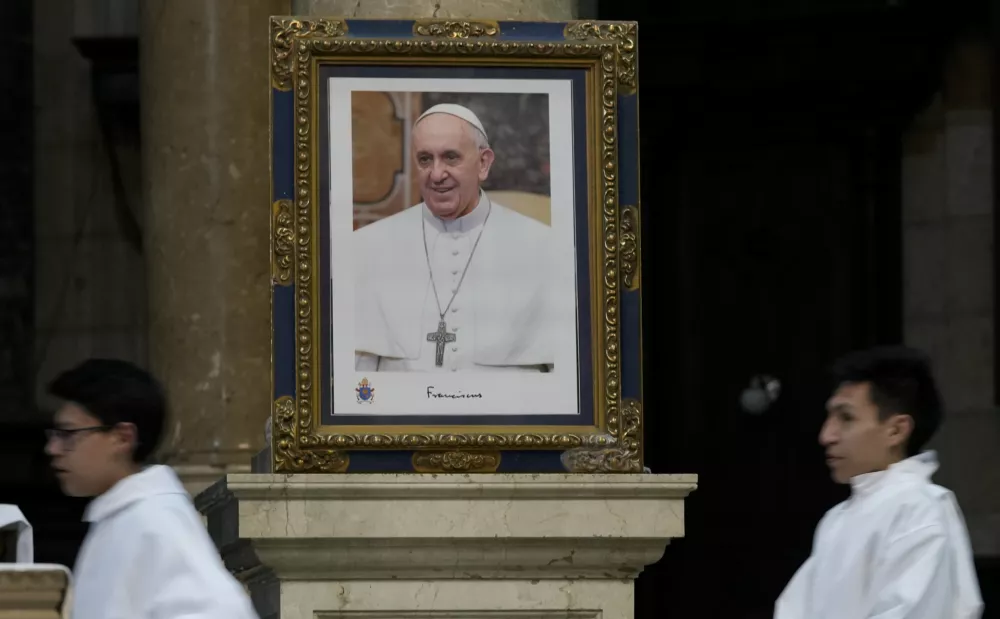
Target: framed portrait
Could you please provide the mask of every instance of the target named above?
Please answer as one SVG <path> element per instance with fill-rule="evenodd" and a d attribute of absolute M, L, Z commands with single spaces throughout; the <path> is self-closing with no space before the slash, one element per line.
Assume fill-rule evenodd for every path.
<path fill-rule="evenodd" d="M 272 304 L 272 470 L 276 472 L 642 472 L 642 383 L 636 24 L 632 22 L 507 22 L 274 17 L 271 22 Z"/>

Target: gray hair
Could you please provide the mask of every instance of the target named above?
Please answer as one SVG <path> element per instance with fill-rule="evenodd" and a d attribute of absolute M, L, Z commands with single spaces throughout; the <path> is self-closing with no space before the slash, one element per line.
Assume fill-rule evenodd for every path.
<path fill-rule="evenodd" d="M 488 138 L 474 126 L 469 123 L 465 123 L 468 131 L 475 144 L 480 151 L 486 150 L 491 148 Z"/>

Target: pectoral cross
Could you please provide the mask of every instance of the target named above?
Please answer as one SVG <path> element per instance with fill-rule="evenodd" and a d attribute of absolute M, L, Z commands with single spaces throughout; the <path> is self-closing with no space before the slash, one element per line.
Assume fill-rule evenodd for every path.
<path fill-rule="evenodd" d="M 427 334 L 427 341 L 436 343 L 436 351 L 435 362 L 438 367 L 443 365 L 444 352 L 446 344 L 456 341 L 457 337 L 454 333 L 447 333 L 446 322 L 442 320 L 439 322 L 437 332 L 432 332 Z"/>

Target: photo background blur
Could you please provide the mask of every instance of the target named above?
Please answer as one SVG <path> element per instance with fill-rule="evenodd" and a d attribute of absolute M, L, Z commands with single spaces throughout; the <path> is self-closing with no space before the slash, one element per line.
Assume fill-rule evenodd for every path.
<path fill-rule="evenodd" d="M 458 93 L 355 91 L 352 95 L 354 230 L 421 202 L 420 186 L 410 149 L 412 124 L 425 110 L 440 103 L 454 103 L 468 107 L 480 118 L 496 156 L 488 178 L 483 187 L 494 201 L 549 225 L 551 221 L 550 198 L 551 194 L 550 173 L 549 103 L 547 94 L 495 93 Z"/>

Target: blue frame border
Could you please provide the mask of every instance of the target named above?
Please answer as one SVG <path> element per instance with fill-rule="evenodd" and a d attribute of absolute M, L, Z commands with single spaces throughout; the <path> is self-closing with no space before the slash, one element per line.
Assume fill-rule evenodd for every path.
<path fill-rule="evenodd" d="M 328 113 L 329 77 L 452 79 L 515 79 L 568 80 L 572 82 L 574 153 L 574 233 L 577 250 L 577 331 L 579 351 L 577 386 L 580 409 L 577 415 L 424 415 L 369 415 L 334 413 L 331 394 L 331 355 L 333 344 L 330 315 L 330 237 L 325 233 L 320 236 L 319 269 L 320 298 L 315 305 L 320 311 L 322 345 L 320 375 L 326 377 L 321 386 L 321 424 L 327 426 L 523 426 L 583 426 L 596 424 L 592 383 L 591 292 L 588 208 L 590 197 L 587 174 L 587 134 L 586 69 L 568 69 L 492 67 L 393 67 L 354 65 L 321 65 L 318 72 L 319 134 L 325 140 L 331 140 Z M 330 203 L 329 149 L 319 148 L 319 229 L 328 231 Z"/>

